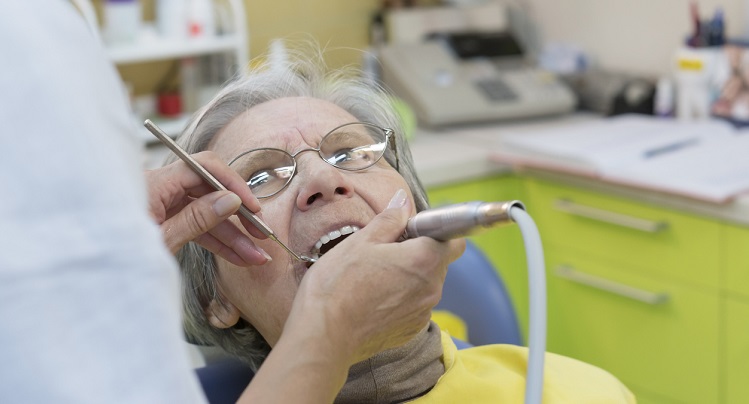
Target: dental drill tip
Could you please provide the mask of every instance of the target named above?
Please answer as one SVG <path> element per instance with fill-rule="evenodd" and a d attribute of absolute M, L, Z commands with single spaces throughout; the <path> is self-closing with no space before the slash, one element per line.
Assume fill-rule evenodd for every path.
<path fill-rule="evenodd" d="M 309 257 L 305 255 L 299 255 L 294 252 L 287 246 L 277 238 L 276 234 L 270 233 L 272 234 L 268 234 L 268 237 L 275 242 L 291 255 L 295 259 L 299 261 L 312 263 L 316 262 L 316 259 Z"/>

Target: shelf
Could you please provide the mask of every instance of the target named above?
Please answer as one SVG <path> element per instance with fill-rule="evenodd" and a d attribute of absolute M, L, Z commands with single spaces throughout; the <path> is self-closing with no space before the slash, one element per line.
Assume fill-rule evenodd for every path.
<path fill-rule="evenodd" d="M 178 58 L 230 51 L 234 52 L 242 44 L 238 35 L 222 35 L 209 38 L 181 39 L 165 38 L 160 36 L 152 26 L 147 26 L 142 31 L 137 40 L 131 43 L 123 44 L 108 44 L 107 51 L 110 58 L 115 64 L 126 64 Z"/>

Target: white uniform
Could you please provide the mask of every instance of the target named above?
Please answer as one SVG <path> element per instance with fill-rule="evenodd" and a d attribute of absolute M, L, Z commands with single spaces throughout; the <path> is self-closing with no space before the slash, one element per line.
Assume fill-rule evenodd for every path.
<path fill-rule="evenodd" d="M 141 170 L 141 145 L 133 134 L 135 130 L 116 71 L 76 10 L 65 0 L 5 0 L 0 10 L 0 402 L 80 403 L 126 402 L 130 403 L 201 402 L 205 399 L 190 366 L 181 331 L 178 274 L 175 262 L 163 246 L 159 230 L 149 219 Z"/>

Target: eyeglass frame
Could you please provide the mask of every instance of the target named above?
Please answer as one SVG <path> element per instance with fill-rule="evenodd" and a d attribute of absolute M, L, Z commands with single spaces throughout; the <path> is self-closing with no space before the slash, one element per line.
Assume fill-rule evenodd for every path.
<path fill-rule="evenodd" d="M 271 147 L 263 147 L 251 149 L 243 152 L 232 159 L 228 164 L 230 166 L 239 159 L 244 156 L 255 151 L 266 150 L 280 151 L 290 157 L 294 164 L 293 166 L 292 173 L 282 187 L 276 191 L 266 196 L 256 196 L 257 199 L 263 199 L 273 197 L 285 189 L 290 183 L 297 173 L 297 162 L 296 157 L 303 152 L 316 151 L 318 156 L 326 163 L 338 169 L 346 171 L 361 171 L 370 168 L 375 165 L 385 156 L 385 152 L 369 165 L 361 168 L 345 168 L 337 166 L 323 157 L 320 146 L 328 136 L 341 128 L 352 125 L 362 125 L 381 130 L 385 135 L 385 142 L 391 147 L 396 163 L 395 169 L 399 173 L 399 160 L 395 136 L 395 132 L 392 128 L 387 128 L 367 122 L 351 122 L 345 124 L 339 125 L 328 132 L 319 140 L 317 148 L 308 148 L 300 150 L 293 154 L 285 150 Z"/>

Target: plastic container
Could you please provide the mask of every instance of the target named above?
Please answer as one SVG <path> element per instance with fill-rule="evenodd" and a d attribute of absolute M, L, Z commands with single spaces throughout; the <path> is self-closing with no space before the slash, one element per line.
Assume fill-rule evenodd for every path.
<path fill-rule="evenodd" d="M 185 58 L 180 61 L 180 92 L 183 110 L 190 113 L 196 111 L 199 107 L 200 76 L 200 68 L 197 57 L 191 57 L 189 58 Z"/>
<path fill-rule="evenodd" d="M 157 110 L 160 116 L 167 118 L 175 118 L 179 116 L 182 112 L 182 106 L 181 95 L 178 93 L 169 92 L 167 93 L 159 94 L 157 104 Z"/>
<path fill-rule="evenodd" d="M 654 102 L 654 115 L 661 117 L 672 117 L 674 114 L 674 103 L 675 105 L 674 86 L 673 81 L 668 77 L 662 77 L 657 81 L 656 92 Z"/>
<path fill-rule="evenodd" d="M 181 39 L 187 37 L 188 30 L 187 23 L 187 3 L 183 0 L 158 0 L 156 4 L 156 23 L 159 32 L 163 37 Z"/>
<path fill-rule="evenodd" d="M 700 48 L 684 47 L 677 50 L 675 59 L 676 67 L 674 76 L 676 88 L 676 117 L 682 121 L 709 119 L 712 100 L 713 87 L 716 67 L 723 50 L 719 47 L 704 47 Z"/>
<path fill-rule="evenodd" d="M 188 36 L 194 38 L 200 38 L 211 37 L 216 34 L 213 0 L 187 0 L 187 26 Z"/>
<path fill-rule="evenodd" d="M 142 15 L 142 8 L 139 0 L 107 0 L 104 4 L 103 12 L 105 29 L 104 30 L 104 38 L 107 43 L 114 44 L 133 42 L 137 39 L 141 27 Z"/>

